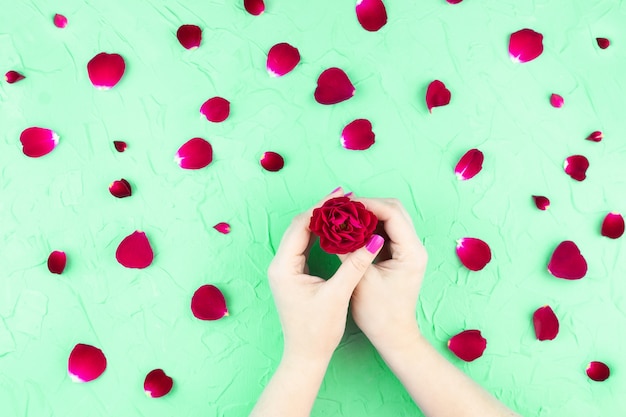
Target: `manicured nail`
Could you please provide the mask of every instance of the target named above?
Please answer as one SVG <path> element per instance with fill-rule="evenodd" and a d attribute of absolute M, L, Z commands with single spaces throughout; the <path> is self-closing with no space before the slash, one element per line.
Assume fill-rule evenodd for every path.
<path fill-rule="evenodd" d="M 368 251 L 373 254 L 375 253 L 383 246 L 384 242 L 384 238 L 379 235 L 375 234 L 370 237 L 365 246 Z"/>
<path fill-rule="evenodd" d="M 339 186 L 330 193 L 328 194 L 332 194 L 338 191 L 343 187 Z"/>
<path fill-rule="evenodd" d="M 353 192 L 350 192 L 344 195 L 346 197 L 351 197 L 353 194 Z"/>

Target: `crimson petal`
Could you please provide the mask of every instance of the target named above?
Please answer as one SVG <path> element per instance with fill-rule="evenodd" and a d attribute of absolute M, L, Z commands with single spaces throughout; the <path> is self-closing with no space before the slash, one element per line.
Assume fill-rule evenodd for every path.
<path fill-rule="evenodd" d="M 267 71 L 271 76 L 278 77 L 283 76 L 292 71 L 300 61 L 300 55 L 298 49 L 287 43 L 279 43 L 271 47 L 268 53 L 266 64 Z"/>
<path fill-rule="evenodd" d="M 154 256 L 150 243 L 144 232 L 136 231 L 124 238 L 119 245 L 116 251 L 116 260 L 122 265 L 127 268 L 133 268 L 142 269 L 147 267 L 152 263 Z"/>
<path fill-rule="evenodd" d="M 355 95 L 355 88 L 344 71 L 336 67 L 332 67 L 323 71 L 318 78 L 317 83 L 317 87 L 314 93 L 315 100 L 320 104 L 329 105 L 338 103 L 349 99 Z"/>
<path fill-rule="evenodd" d="M 201 105 L 200 113 L 205 116 L 208 120 L 212 122 L 217 123 L 221 122 L 227 119 L 230 113 L 230 102 L 222 97 L 213 97 L 208 100 Z"/>
<path fill-rule="evenodd" d="M 603 133 L 600 131 L 595 131 L 591 133 L 586 139 L 587 140 L 595 142 L 600 142 L 603 138 Z"/>
<path fill-rule="evenodd" d="M 456 251 L 457 255 L 464 266 L 473 271 L 478 271 L 483 269 L 491 260 L 491 253 L 489 245 L 485 242 L 476 238 L 465 237 L 458 240 L 457 242 Z"/>
<path fill-rule="evenodd" d="M 173 379 L 167 375 L 165 373 L 162 369 L 154 369 L 147 374 L 144 381 L 144 390 L 147 396 L 153 398 L 158 398 L 163 396 L 169 393 L 173 386 Z"/>
<path fill-rule="evenodd" d="M 189 49 L 194 49 L 199 47 L 201 43 L 202 37 L 202 32 L 201 28 L 195 25 L 186 24 L 179 27 L 177 31 L 177 38 L 180 43 L 184 48 Z"/>
<path fill-rule="evenodd" d="M 514 62 L 523 63 L 531 61 L 540 56 L 543 51 L 543 35 L 531 29 L 523 29 L 510 35 L 509 48 L 509 55 Z"/>
<path fill-rule="evenodd" d="M 610 39 L 598 37 L 600 38 L 596 38 L 597 43 L 598 45 L 601 49 L 605 49 L 609 47 L 610 45 L 610 41 L 608 40 Z"/>
<path fill-rule="evenodd" d="M 623 216 L 619 213 L 614 213 L 614 212 L 606 215 L 605 219 L 604 219 L 602 224 L 601 231 L 602 236 L 608 237 L 612 239 L 616 239 L 620 237 L 624 234 L 625 228 L 625 222 Z"/>
<path fill-rule="evenodd" d="M 482 356 L 487 344 L 487 340 L 483 338 L 479 330 L 466 330 L 452 337 L 448 342 L 448 347 L 456 356 L 465 361 L 470 362 Z"/>
<path fill-rule="evenodd" d="M 438 80 L 433 80 L 429 85 L 427 89 L 426 96 L 426 102 L 429 112 L 433 113 L 432 112 L 432 108 L 437 107 L 444 106 L 449 104 L 451 99 L 451 93 L 446 87 L 444 83 Z"/>
<path fill-rule="evenodd" d="M 457 4 L 461 2 L 463 0 L 445 0 L 450 4 Z"/>
<path fill-rule="evenodd" d="M 206 167 L 212 162 L 213 156 L 212 146 L 209 142 L 201 138 L 192 138 L 179 148 L 175 156 L 175 160 L 180 167 L 184 169 L 200 169 Z"/>
<path fill-rule="evenodd" d="M 47 261 L 47 265 L 50 272 L 56 274 L 61 274 L 64 270 L 66 266 L 66 256 L 65 252 L 61 251 L 54 251 L 50 253 Z"/>
<path fill-rule="evenodd" d="M 476 149 L 469 149 L 461 158 L 457 164 L 455 168 L 455 174 L 459 180 L 467 180 L 472 178 L 479 173 L 482 169 L 482 164 L 484 160 L 484 155 L 480 150 Z"/>
<path fill-rule="evenodd" d="M 114 141 L 113 143 L 116 150 L 121 153 L 122 152 L 123 152 L 126 150 L 127 146 L 126 142 L 122 141 Z"/>
<path fill-rule="evenodd" d="M 7 83 L 12 84 L 21 80 L 25 79 L 25 76 L 18 72 L 13 70 L 9 70 L 5 75 L 5 79 Z"/>
<path fill-rule="evenodd" d="M 371 32 L 375 32 L 382 28 L 387 22 L 387 15 L 385 6 L 382 0 L 357 0 L 356 11 L 357 18 L 362 27 L 366 30 Z"/>
<path fill-rule="evenodd" d="M 548 270 L 554 277 L 572 280 L 581 279 L 586 275 L 587 269 L 587 263 L 576 244 L 571 241 L 563 241 L 556 248 L 552 255 L 548 265 Z"/>
<path fill-rule="evenodd" d="M 244 7 L 248 13 L 249 13 L 254 16 L 257 16 L 263 13 L 265 9 L 265 5 L 263 0 L 244 0 Z"/>
<path fill-rule="evenodd" d="M 64 28 L 66 27 L 68 22 L 67 18 L 63 15 L 59 14 L 55 14 L 53 20 L 54 25 L 59 28 Z"/>
<path fill-rule="evenodd" d="M 375 135 L 372 129 L 372 125 L 370 121 L 366 119 L 356 119 L 343 128 L 341 139 L 341 143 L 344 148 L 351 150 L 363 150 L 367 149 L 373 145 L 375 141 Z"/>
<path fill-rule="evenodd" d="M 218 320 L 225 316 L 228 316 L 228 312 L 224 296 L 218 288 L 212 285 L 203 285 L 195 291 L 191 301 L 191 309 L 194 316 L 201 320 Z"/>
<path fill-rule="evenodd" d="M 107 364 L 106 357 L 100 349 L 90 345 L 82 344 L 77 344 L 71 352 L 68 361 L 68 372 L 71 378 L 75 382 L 89 382 L 99 377 L 105 371 Z"/>
<path fill-rule="evenodd" d="M 550 97 L 550 102 L 552 106 L 556 108 L 560 108 L 563 106 L 564 102 L 564 101 L 563 97 L 557 94 L 552 94 Z"/>
<path fill-rule="evenodd" d="M 117 198 L 121 198 L 128 197 L 132 195 L 132 191 L 131 186 L 126 179 L 121 179 L 115 181 L 110 184 L 109 189 L 110 193 Z"/>
<path fill-rule="evenodd" d="M 117 53 L 110 54 L 103 52 L 93 57 L 87 64 L 88 75 L 91 82 L 96 88 L 104 90 L 110 89 L 116 85 L 121 79 L 125 70 L 125 60 Z"/>
<path fill-rule="evenodd" d="M 226 234 L 230 233 L 230 226 L 228 223 L 224 222 L 221 222 L 212 227 L 214 228 L 214 229 L 223 234 Z"/>
<path fill-rule="evenodd" d="M 57 145 L 59 141 L 59 136 L 53 131 L 49 129 L 38 127 L 31 127 L 26 129 L 21 133 L 20 138 L 23 148 L 23 153 L 27 156 L 35 158 L 43 156 L 51 152 Z"/>
<path fill-rule="evenodd" d="M 536 337 L 537 339 L 542 341 L 547 340 L 553 340 L 557 336 L 559 329 L 559 321 L 551 307 L 547 305 L 536 310 L 533 315 L 533 321 Z"/>
<path fill-rule="evenodd" d="M 260 164 L 261 164 L 263 168 L 269 171 L 274 172 L 281 170 L 284 166 L 284 158 L 280 154 L 273 152 L 269 151 L 264 153 L 260 160 Z"/>
<path fill-rule="evenodd" d="M 589 378 L 595 381 L 603 381 L 607 379 L 610 375 L 610 369 L 605 363 L 597 361 L 593 361 L 589 363 L 586 372 Z"/>
<path fill-rule="evenodd" d="M 550 205 L 550 201 L 547 197 L 543 196 L 537 196 L 533 195 L 532 197 L 533 197 L 536 207 L 540 210 L 546 210 L 548 209 Z"/>
<path fill-rule="evenodd" d="M 579 181 L 583 181 L 586 177 L 586 172 L 589 166 L 589 161 L 585 156 L 581 155 L 573 155 L 565 159 L 564 165 L 564 169 L 565 173 L 575 180 Z"/>

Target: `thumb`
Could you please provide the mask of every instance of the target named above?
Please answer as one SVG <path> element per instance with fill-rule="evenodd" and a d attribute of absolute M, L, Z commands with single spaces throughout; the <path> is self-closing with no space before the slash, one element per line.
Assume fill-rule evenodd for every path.
<path fill-rule="evenodd" d="M 344 294 L 349 297 L 384 244 L 384 239 L 380 235 L 374 234 L 363 247 L 346 256 L 338 270 L 328 282 Z"/>

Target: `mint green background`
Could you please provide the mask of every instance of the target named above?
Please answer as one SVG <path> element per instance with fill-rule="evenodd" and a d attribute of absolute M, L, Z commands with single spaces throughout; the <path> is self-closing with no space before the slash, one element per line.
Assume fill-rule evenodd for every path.
<path fill-rule="evenodd" d="M 445 356 L 511 407 L 526 416 L 617 416 L 625 413 L 626 241 L 602 238 L 598 230 L 607 211 L 626 212 L 624 96 L 626 97 L 625 4 L 617 1 L 467 0 L 453 7 L 442 0 L 386 0 L 389 22 L 379 33 L 364 32 L 356 20 L 353 1 L 267 0 L 267 12 L 257 18 L 246 14 L 240 1 L 4 1 L 0 18 L 1 72 L 16 69 L 28 77 L 15 85 L 0 84 L 0 416 L 19 416 L 246 416 L 281 358 L 281 332 L 264 272 L 291 217 L 307 208 L 339 184 L 361 196 L 397 197 L 405 203 L 431 256 L 416 315 L 425 335 Z M 421 414 L 360 331 L 351 323 L 332 361 L 312 416 L 412 416 Z M 74 385 L 66 374 L 67 357 L 75 343 L 91 343 L 104 350 L 110 366 L 98 381 Z M 546 269 L 548 258 L 560 240 L 575 240 L 590 265 L 587 278 L 571 282 L 550 277 Z M 322 106 L 312 100 L 317 76 L 330 65 L 343 68 L 356 86 L 356 97 L 335 106 Z M 98 91 L 89 84 L 85 65 L 97 52 L 119 52 L 127 62 L 126 75 L 112 91 Z M 138 229 L 146 232 L 155 250 L 155 262 L 145 270 L 126 270 L 115 261 L 114 252 L 122 238 Z M 194 290 L 205 283 L 219 285 L 227 298 L 230 316 L 215 322 L 196 321 L 188 306 Z M 544 34 L 545 53 L 530 64 L 513 64 L 507 55 L 508 35 L 527 26 Z M 183 171 L 172 161 L 178 146 L 198 135 L 214 144 L 215 162 L 200 171 Z M 469 327 L 480 329 L 489 342 L 484 356 L 469 364 L 456 359 L 446 348 L 447 338 Z M 456 238 L 481 237 L 491 245 L 494 260 L 481 272 L 470 272 L 460 265 L 454 251 Z M 22 154 L 18 134 L 29 126 L 49 127 L 61 136 L 59 147 L 41 159 L 29 159 Z M 285 78 L 270 78 L 265 70 L 265 54 L 273 44 L 286 41 L 299 48 L 303 62 Z M 377 142 L 367 152 L 346 151 L 339 144 L 341 128 L 357 117 L 372 120 Z M 549 303 L 561 321 L 561 331 L 555 341 L 537 342 L 530 320 L 534 309 Z M 175 379 L 175 390 L 162 399 L 146 399 L 142 389 L 143 377 L 153 368 L 162 368 Z M 459 157 L 472 146 L 485 152 L 484 170 L 471 181 L 458 182 L 452 170 Z M 232 101 L 232 116 L 222 124 L 210 124 L 198 114 L 202 101 L 218 94 Z M 431 80 L 440 78 L 452 92 L 452 103 L 428 114 L 423 97 Z M 184 51 L 174 36 L 181 23 L 201 25 L 205 36 L 199 50 Z M 591 162 L 587 180 L 579 184 L 561 172 L 564 158 L 579 152 Z M 283 154 L 287 166 L 278 173 L 263 172 L 257 160 L 267 149 Z M 588 380 L 584 369 L 590 360 L 604 360 L 611 368 L 612 376 L 602 384 Z M 69 264 L 62 276 L 49 274 L 45 262 L 51 250 L 66 250 Z M 134 196 L 119 200 L 108 194 L 109 182 L 124 177 L 133 185 Z M 311 269 L 329 277 L 338 261 L 315 249 Z M 533 207 L 531 194 L 547 195 L 553 203 L 546 213 Z M 565 96 L 565 108 L 553 110 L 547 101 L 552 91 Z M 66 14 L 70 23 L 62 31 L 51 24 L 54 13 Z M 222 236 L 211 227 L 222 220 L 231 223 L 232 233 Z M 594 129 L 606 133 L 601 144 L 583 140 Z M 613 44 L 605 51 L 596 47 L 595 36 L 609 37 Z M 122 155 L 114 151 L 112 140 L 126 140 L 130 147 Z"/>

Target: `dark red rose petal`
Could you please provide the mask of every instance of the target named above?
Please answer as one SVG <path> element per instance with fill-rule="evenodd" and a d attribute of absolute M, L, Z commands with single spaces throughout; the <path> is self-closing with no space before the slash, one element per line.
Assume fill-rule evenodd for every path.
<path fill-rule="evenodd" d="M 222 97 L 213 97 L 208 100 L 201 106 L 200 113 L 205 116 L 208 120 L 212 122 L 217 123 L 221 122 L 227 119 L 230 113 L 230 102 Z"/>
<path fill-rule="evenodd" d="M 7 83 L 12 84 L 21 80 L 25 79 L 25 76 L 18 72 L 13 70 L 9 70 L 5 75 L 5 79 Z"/>
<path fill-rule="evenodd" d="M 195 291 L 191 301 L 191 309 L 195 317 L 201 320 L 218 320 L 225 316 L 228 316 L 228 312 L 224 296 L 218 288 L 212 285 L 203 285 Z"/>
<path fill-rule="evenodd" d="M 117 198 L 121 198 L 128 197 L 132 195 L 132 191 L 131 186 L 126 179 L 121 179 L 115 181 L 110 184 L 109 189 L 110 193 Z"/>
<path fill-rule="evenodd" d="M 540 210 L 546 210 L 550 207 L 550 202 L 548 198 L 543 196 L 537 196 L 533 195 L 532 197 L 533 197 L 536 207 Z"/>
<path fill-rule="evenodd" d="M 482 164 L 484 160 L 484 155 L 480 150 L 476 149 L 469 149 L 461 158 L 457 164 L 455 168 L 455 174 L 459 180 L 467 180 L 472 178 L 479 173 L 482 169 Z"/>
<path fill-rule="evenodd" d="M 212 162 L 213 156 L 212 146 L 209 142 L 201 138 L 193 138 L 188 141 L 179 148 L 175 156 L 175 160 L 180 167 L 184 169 L 200 169 L 206 167 Z"/>
<path fill-rule="evenodd" d="M 457 4 L 461 2 L 463 0 L 445 0 L 450 4 Z"/>
<path fill-rule="evenodd" d="M 605 49 L 609 47 L 610 46 L 610 42 L 609 39 L 605 38 L 599 38 L 601 37 L 597 38 L 596 39 L 598 45 L 601 49 Z"/>
<path fill-rule="evenodd" d="M 432 112 L 432 108 L 437 107 L 444 106 L 449 104 L 451 99 L 451 92 L 445 87 L 444 83 L 438 80 L 433 80 L 429 85 L 427 89 L 426 96 L 426 102 L 429 112 L 433 113 Z"/>
<path fill-rule="evenodd" d="M 89 78 L 94 87 L 105 90 L 114 87 L 121 79 L 125 70 L 125 60 L 118 54 L 110 54 L 103 52 L 98 54 L 88 62 L 87 67 Z"/>
<path fill-rule="evenodd" d="M 64 28 L 66 27 L 68 22 L 67 18 L 63 15 L 59 14 L 55 14 L 53 20 L 54 25 L 59 28 Z"/>
<path fill-rule="evenodd" d="M 559 329 L 559 321 L 551 307 L 547 305 L 536 310 L 533 315 L 533 322 L 537 339 L 542 341 L 547 340 L 553 340 L 557 336 Z"/>
<path fill-rule="evenodd" d="M 30 127 L 23 131 L 20 136 L 20 141 L 23 147 L 23 153 L 27 156 L 35 158 L 43 156 L 51 152 L 57 145 L 59 141 L 59 136 L 53 131 L 49 129 L 38 127 Z"/>
<path fill-rule="evenodd" d="M 531 61 L 540 56 L 543 51 L 543 35 L 530 29 L 523 29 L 512 34 L 511 33 L 509 44 L 509 53 L 511 58 L 514 62 L 523 63 Z"/>
<path fill-rule="evenodd" d="M 165 372 L 161 369 L 154 369 L 147 374 L 144 381 L 144 390 L 147 396 L 153 398 L 158 398 L 168 394 L 171 390 L 173 386 L 173 379 L 165 374 Z"/>
<path fill-rule="evenodd" d="M 66 266 L 66 256 L 65 252 L 61 251 L 54 251 L 50 253 L 47 261 L 47 265 L 50 272 L 56 274 L 61 274 L 64 270 Z"/>
<path fill-rule="evenodd" d="M 607 379 L 610 375 L 610 369 L 605 363 L 597 361 L 593 361 L 589 363 L 586 372 L 589 378 L 595 381 L 603 381 Z"/>
<path fill-rule="evenodd" d="M 586 275 L 587 269 L 587 263 L 576 244 L 571 241 L 563 241 L 556 248 L 552 255 L 548 265 L 548 270 L 554 277 L 572 280 L 581 279 Z"/>
<path fill-rule="evenodd" d="M 603 133 L 600 131 L 595 131 L 591 133 L 586 139 L 587 140 L 595 142 L 600 142 L 603 138 Z"/>
<path fill-rule="evenodd" d="M 356 11 L 357 18 L 362 27 L 366 30 L 372 32 L 378 31 L 380 29 L 387 23 L 387 15 L 385 6 L 382 0 L 357 0 Z"/>
<path fill-rule="evenodd" d="M 127 146 L 126 142 L 122 141 L 114 141 L 114 146 L 117 151 L 120 152 L 120 153 L 125 151 L 127 147 Z"/>
<path fill-rule="evenodd" d="M 225 222 L 221 222 L 212 227 L 214 228 L 214 229 L 223 234 L 227 234 L 231 232 L 230 231 L 231 229 L 229 224 Z"/>
<path fill-rule="evenodd" d="M 602 223 L 601 232 L 602 236 L 608 237 L 612 239 L 616 239 L 620 237 L 624 234 L 625 228 L 625 222 L 623 216 L 619 213 L 608 213 Z"/>
<path fill-rule="evenodd" d="M 355 88 L 344 71 L 336 67 L 332 67 L 323 71 L 319 77 L 317 83 L 317 87 L 314 93 L 315 100 L 320 104 L 329 105 L 338 103 L 349 99 L 355 95 Z"/>
<path fill-rule="evenodd" d="M 565 173 L 575 180 L 579 181 L 583 181 L 586 177 L 586 172 L 589 166 L 589 161 L 585 156 L 581 155 L 573 155 L 565 159 L 564 165 L 564 169 Z"/>
<path fill-rule="evenodd" d="M 274 172 L 281 170 L 284 166 L 284 161 L 283 157 L 279 154 L 274 152 L 269 151 L 264 153 L 260 160 L 260 164 L 261 164 L 263 168 L 269 171 Z"/>
<path fill-rule="evenodd" d="M 244 0 L 244 6 L 247 12 L 254 16 L 257 16 L 263 13 L 265 9 L 265 5 L 263 0 Z"/>
<path fill-rule="evenodd" d="M 366 119 L 356 119 L 343 128 L 341 139 L 341 143 L 344 148 L 351 150 L 363 150 L 367 149 L 373 145 L 375 141 L 375 135 L 372 129 L 372 125 L 370 121 Z"/>
<path fill-rule="evenodd" d="M 199 48 L 202 38 L 202 32 L 201 28 L 195 25 L 186 24 L 179 27 L 177 31 L 177 38 L 180 43 L 184 48 L 189 49 Z"/>
<path fill-rule="evenodd" d="M 552 106 L 556 108 L 560 108 L 563 106 L 564 102 L 564 101 L 563 97 L 557 94 L 552 94 L 550 98 L 550 102 Z"/>
<path fill-rule="evenodd" d="M 467 237 L 466 238 L 462 238 L 457 241 L 456 252 L 460 260 L 464 266 L 473 271 L 478 271 L 483 269 L 490 261 L 492 256 L 489 245 L 480 239 Z"/>
<path fill-rule="evenodd" d="M 465 361 L 470 362 L 482 356 L 487 344 L 487 340 L 483 338 L 479 330 L 466 330 L 452 337 L 448 342 L 448 347 L 456 356 Z"/>
<path fill-rule="evenodd" d="M 77 344 L 71 352 L 68 361 L 68 372 L 71 378 L 75 382 L 89 382 L 99 377 L 105 371 L 107 364 L 106 358 L 102 351 L 94 346 L 83 344 Z"/>
<path fill-rule="evenodd" d="M 292 71 L 300 61 L 300 55 L 298 49 L 287 43 L 280 43 L 275 45 L 269 50 L 266 63 L 267 72 L 272 76 L 277 77 L 283 76 Z"/>
<path fill-rule="evenodd" d="M 154 256 L 150 243 L 144 232 L 136 231 L 124 238 L 119 245 L 116 251 L 116 260 L 122 265 L 127 268 L 133 268 L 142 269 L 147 267 L 152 263 Z"/>

